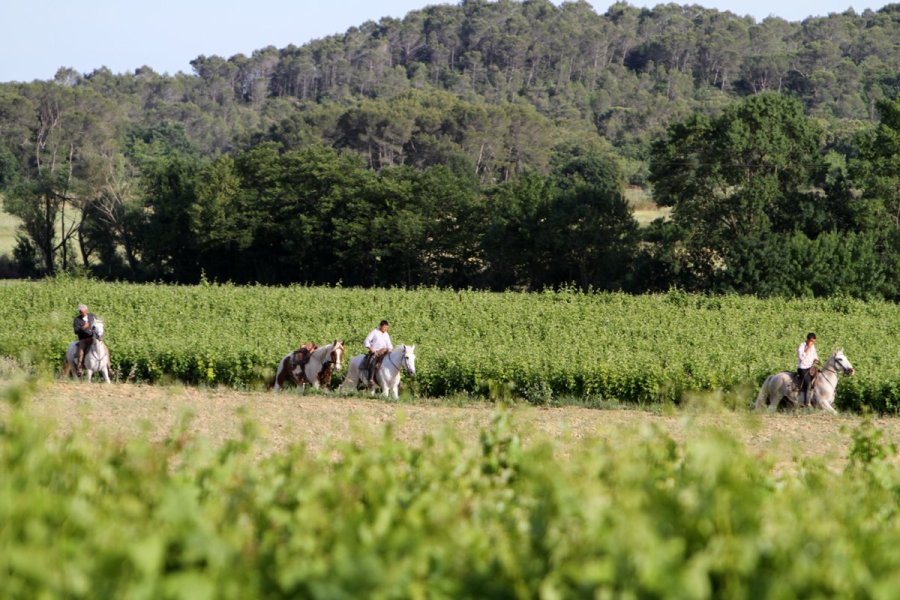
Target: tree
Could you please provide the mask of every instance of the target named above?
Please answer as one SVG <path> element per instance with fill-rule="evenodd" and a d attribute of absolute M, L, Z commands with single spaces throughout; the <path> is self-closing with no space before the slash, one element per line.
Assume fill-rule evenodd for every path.
<path fill-rule="evenodd" d="M 637 226 L 624 195 L 624 176 L 612 158 L 593 148 L 564 149 L 557 156 L 557 164 L 551 179 L 554 191 L 549 203 L 543 205 L 537 216 L 539 260 L 542 285 L 555 285 L 573 283 L 583 289 L 621 289 L 636 249 Z"/>
<path fill-rule="evenodd" d="M 864 200 L 873 205 L 895 229 L 900 228 L 900 96 L 892 101 L 886 100 L 879 101 L 876 105 L 881 121 L 872 134 L 861 139 L 859 157 L 851 162 L 851 170 Z"/>
<path fill-rule="evenodd" d="M 685 231 L 690 262 L 699 279 L 707 281 L 722 264 L 726 249 L 734 240 L 749 236 L 759 237 L 771 231 L 789 232 L 796 228 L 797 217 L 811 201 L 808 191 L 818 156 L 818 129 L 804 114 L 800 102 L 778 94 L 771 93 L 754 96 L 730 107 L 714 121 L 698 115 L 670 127 L 668 136 L 653 145 L 650 180 L 654 186 L 654 195 L 658 204 L 673 207 L 673 218 Z"/>

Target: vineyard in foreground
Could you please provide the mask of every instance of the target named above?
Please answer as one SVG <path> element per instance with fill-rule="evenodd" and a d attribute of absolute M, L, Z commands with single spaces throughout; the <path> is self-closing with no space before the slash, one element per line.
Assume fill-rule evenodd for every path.
<path fill-rule="evenodd" d="M 4 598 L 535 598 L 895 598 L 900 568 L 897 450 L 868 419 L 849 432 L 844 468 L 824 458 L 806 458 L 779 475 L 770 456 L 751 454 L 733 437 L 718 430 L 699 428 L 679 443 L 658 428 L 624 429 L 611 438 L 593 436 L 567 456 L 560 454 L 559 441 L 549 438 L 521 443 L 514 414 L 500 409 L 475 443 L 465 443 L 453 429 L 436 429 L 416 443 L 397 441 L 389 425 L 382 434 L 335 444 L 313 456 L 300 445 L 260 460 L 253 450 L 259 444 L 254 423 L 245 420 L 242 437 L 215 446 L 188 434 L 186 423 L 157 442 L 143 436 L 102 438 L 85 426 L 61 436 L 29 411 L 28 391 L 20 387 L 0 396 L 0 464 L 0 595 Z"/>
<path fill-rule="evenodd" d="M 795 348 L 809 330 L 818 334 L 820 356 L 842 346 L 859 374 L 842 380 L 838 390 L 837 408 L 857 410 L 867 406 L 879 412 L 896 413 L 900 405 L 900 308 L 896 304 L 845 299 L 792 300 L 697 296 L 676 292 L 658 295 L 590 294 L 569 291 L 528 294 L 423 289 L 401 290 L 293 287 L 183 286 L 117 284 L 63 279 L 39 282 L 18 282 L 0 286 L 0 300 L 8 334 L 0 338 L 0 354 L 34 365 L 58 365 L 72 336 L 71 325 L 77 303 L 84 302 L 107 323 L 107 338 L 117 379 L 149 382 L 170 380 L 215 385 L 258 385 L 272 376 L 277 360 L 304 342 L 326 343 L 343 338 L 351 356 L 362 349 L 363 336 L 382 318 L 391 319 L 394 343 L 417 344 L 418 377 L 403 382 L 418 394 L 437 396 L 463 393 L 495 398 L 523 397 L 534 403 L 623 401 L 641 403 L 680 402 L 693 392 L 724 391 L 748 405 L 766 374 L 795 367 Z"/>

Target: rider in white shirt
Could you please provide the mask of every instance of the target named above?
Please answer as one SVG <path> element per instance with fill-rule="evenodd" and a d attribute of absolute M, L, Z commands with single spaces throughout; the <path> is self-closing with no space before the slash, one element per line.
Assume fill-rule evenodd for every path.
<path fill-rule="evenodd" d="M 365 367 L 368 371 L 369 386 L 374 386 L 377 360 L 385 354 L 393 350 L 392 342 L 389 333 L 388 335 L 389 323 L 387 320 L 382 320 L 377 328 L 373 329 L 368 335 L 364 341 L 364 345 L 368 351 L 365 361 Z"/>
<path fill-rule="evenodd" d="M 809 372 L 814 364 L 818 364 L 819 360 L 815 346 L 816 338 L 815 333 L 811 332 L 807 336 L 805 342 L 801 343 L 797 350 L 798 362 L 797 372 L 800 383 L 800 395 L 799 397 L 801 406 L 806 406 L 811 380 Z"/>

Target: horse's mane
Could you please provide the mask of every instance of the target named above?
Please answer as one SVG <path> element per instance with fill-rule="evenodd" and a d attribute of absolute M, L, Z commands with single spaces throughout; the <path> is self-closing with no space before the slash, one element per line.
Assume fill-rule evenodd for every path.
<path fill-rule="evenodd" d="M 326 355 L 331 353 L 335 346 L 340 340 L 335 340 L 335 341 L 319 347 L 311 353 L 311 356 L 315 356 L 316 358 L 321 360 Z"/>

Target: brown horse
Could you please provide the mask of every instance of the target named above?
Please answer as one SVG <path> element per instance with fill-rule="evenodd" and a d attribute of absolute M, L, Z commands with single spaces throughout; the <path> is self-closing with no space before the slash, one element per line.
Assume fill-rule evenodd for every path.
<path fill-rule="evenodd" d="M 341 371 L 344 352 L 343 342 L 339 339 L 331 343 L 317 348 L 314 344 L 304 346 L 282 358 L 277 369 L 273 389 L 279 390 L 289 381 L 299 387 L 310 385 L 315 389 L 330 385 L 332 370 Z M 298 353 L 307 348 L 308 359 L 304 364 L 300 364 Z"/>

